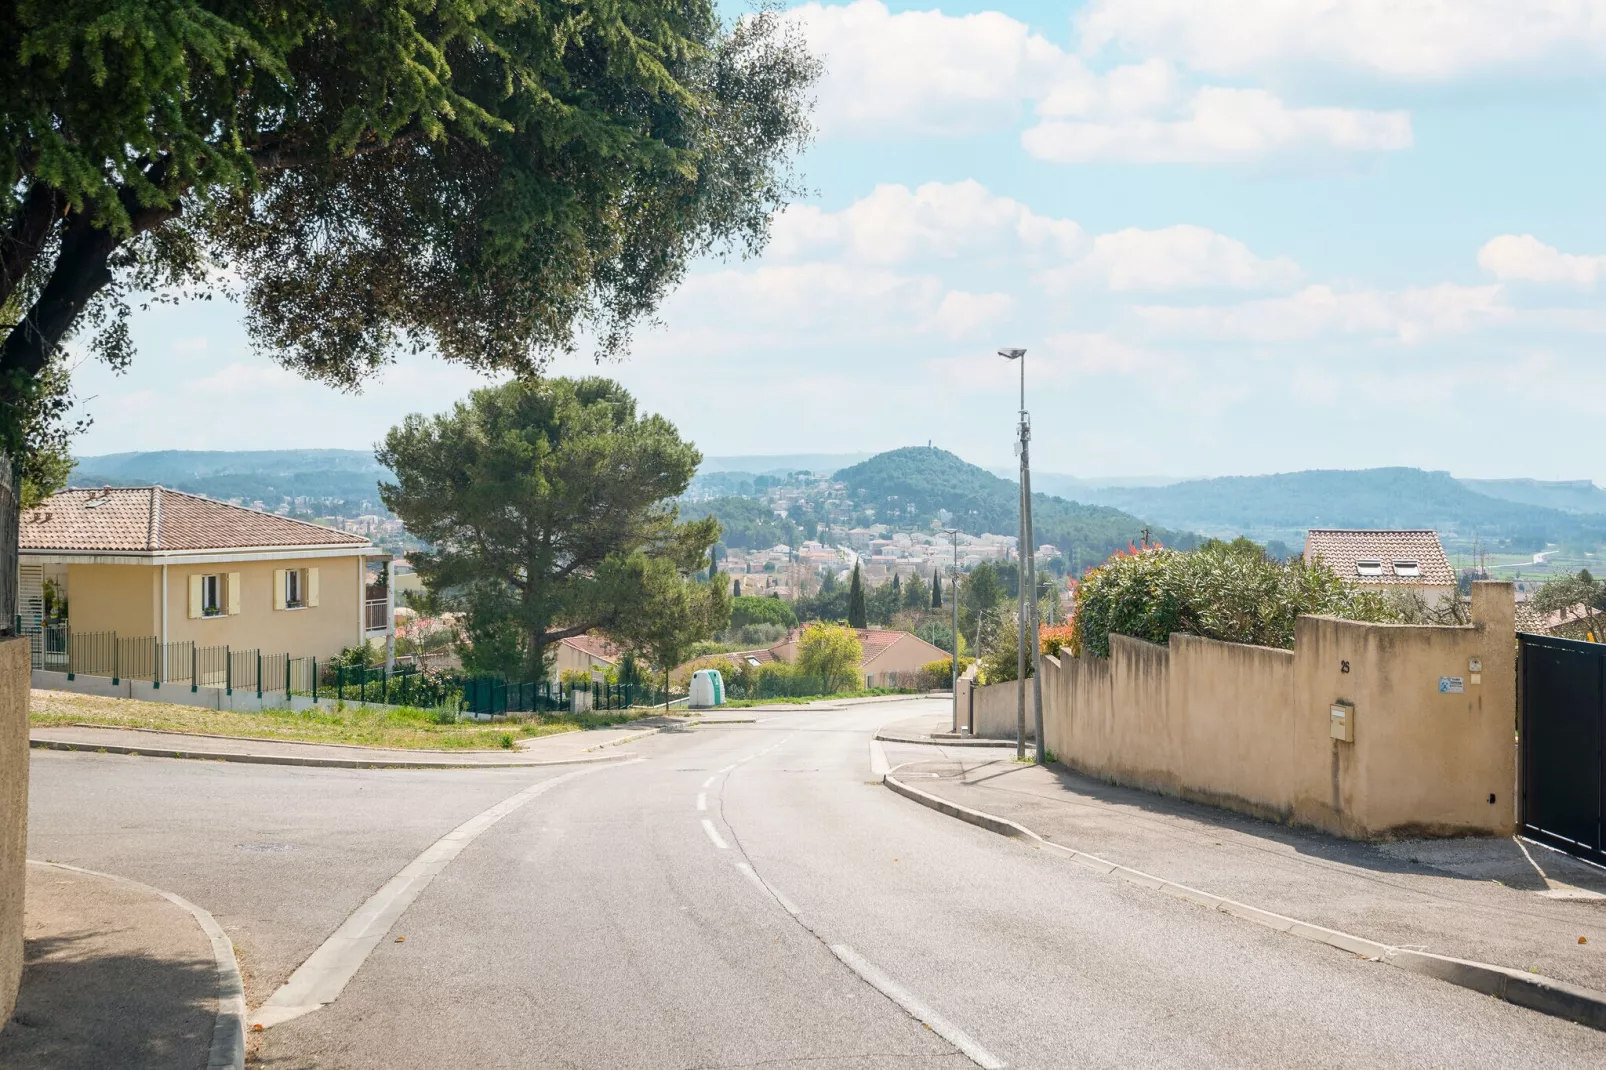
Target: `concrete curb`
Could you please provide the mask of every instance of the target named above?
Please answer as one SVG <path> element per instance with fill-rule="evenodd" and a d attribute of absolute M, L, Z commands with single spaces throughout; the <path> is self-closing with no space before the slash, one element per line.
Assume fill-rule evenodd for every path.
<path fill-rule="evenodd" d="M 1606 1031 L 1606 993 L 1520 970 L 1389 945 L 1304 922 L 1158 877 L 1050 841 L 1016 822 L 965 807 L 912 787 L 888 773 L 882 782 L 894 792 L 937 811 L 1004 836 L 1031 841 L 1033 846 L 1056 851 L 1087 868 L 1288 934 L 1501 999 L 1518 1006 Z"/>
<path fill-rule="evenodd" d="M 1007 747 L 1012 748 L 1016 745 L 1013 740 L 995 740 L 968 738 L 943 739 L 900 734 L 888 732 L 877 733 L 874 738 L 882 742 L 943 747 L 992 747 L 996 748 Z"/>
<path fill-rule="evenodd" d="M 540 761 L 486 762 L 462 762 L 327 758 L 235 752 L 192 750 L 112 744 L 101 744 L 30 738 L 30 747 L 37 749 L 119 754 L 140 756 L 323 768 L 370 769 L 488 769 L 531 768 L 616 761 L 619 756 L 599 755 Z"/>
<path fill-rule="evenodd" d="M 209 938 L 217 967 L 218 1006 L 207 1066 L 208 1070 L 243 1070 L 245 1057 L 245 1003 L 242 980 L 232 942 L 207 911 L 175 894 L 120 876 L 62 863 L 29 859 L 29 865 L 46 866 L 114 881 L 161 897 L 189 912 Z"/>

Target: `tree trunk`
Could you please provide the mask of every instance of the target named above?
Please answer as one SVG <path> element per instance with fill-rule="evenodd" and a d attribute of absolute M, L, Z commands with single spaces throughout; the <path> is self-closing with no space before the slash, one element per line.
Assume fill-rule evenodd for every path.
<path fill-rule="evenodd" d="M 13 635 L 16 628 L 19 573 L 20 474 L 19 465 L 8 455 L 0 450 L 0 636 Z"/>

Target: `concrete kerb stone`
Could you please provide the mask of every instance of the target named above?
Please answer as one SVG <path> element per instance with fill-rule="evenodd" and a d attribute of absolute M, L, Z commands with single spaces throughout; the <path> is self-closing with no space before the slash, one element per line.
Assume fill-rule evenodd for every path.
<path fill-rule="evenodd" d="M 1321 927 L 1158 877 L 1049 841 L 1018 823 L 963 806 L 922 791 L 896 778 L 894 768 L 882 778 L 885 785 L 896 793 L 942 813 L 1008 837 L 1029 841 L 1037 848 L 1053 850 L 1090 869 L 1282 932 L 1404 970 L 1442 980 L 1532 1010 L 1606 1032 L 1606 994 L 1559 980 L 1510 968 L 1388 945 L 1348 933 Z"/>
<path fill-rule="evenodd" d="M 910 735 L 891 732 L 879 732 L 874 738 L 883 742 L 943 747 L 974 747 L 1013 748 L 1016 743 L 1012 740 L 999 740 L 962 737 L 944 738 Z"/>
<path fill-rule="evenodd" d="M 140 756 L 323 768 L 374 769 L 487 769 L 528 768 L 621 761 L 625 755 L 596 755 L 544 761 L 478 762 L 421 761 L 389 759 L 327 758 L 322 757 L 199 750 L 185 750 L 104 743 L 83 743 L 35 738 L 30 740 L 31 748 L 96 753 L 109 753 Z"/>
<path fill-rule="evenodd" d="M 208 1070 L 243 1070 L 245 1057 L 245 1000 L 242 980 L 232 942 L 207 910 L 175 894 L 121 876 L 56 862 L 29 859 L 28 864 L 59 869 L 109 880 L 166 899 L 191 914 L 208 938 L 213 951 L 217 972 L 218 1004 L 207 1064 Z"/>

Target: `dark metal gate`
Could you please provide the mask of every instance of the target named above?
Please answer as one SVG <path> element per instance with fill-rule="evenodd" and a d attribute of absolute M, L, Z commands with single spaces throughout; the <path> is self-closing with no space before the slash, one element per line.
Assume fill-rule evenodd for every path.
<path fill-rule="evenodd" d="M 1600 864 L 1606 864 L 1606 645 L 1539 635 L 1519 634 L 1519 727 L 1521 792 L 1520 827 L 1523 835 Z"/>

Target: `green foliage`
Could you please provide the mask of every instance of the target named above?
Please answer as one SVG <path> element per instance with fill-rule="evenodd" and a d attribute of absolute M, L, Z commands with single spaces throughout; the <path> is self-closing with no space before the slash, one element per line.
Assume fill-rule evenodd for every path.
<path fill-rule="evenodd" d="M 944 658 L 924 664 L 920 670 L 920 689 L 925 690 L 945 690 L 951 688 L 953 681 L 953 658 Z M 959 660 L 958 672 L 961 676 L 968 670 L 974 659 L 962 657 Z"/>
<path fill-rule="evenodd" d="M 996 568 L 991 562 L 983 561 L 963 577 L 958 592 L 961 632 L 975 640 L 981 618 L 995 608 L 1006 596 Z"/>
<path fill-rule="evenodd" d="M 777 517 L 768 505 L 754 499 L 738 497 L 724 497 L 685 506 L 686 514 L 693 516 L 710 516 L 719 522 L 722 542 L 728 546 L 743 549 L 765 549 L 781 544 L 796 546 L 801 534 L 796 524 Z"/>
<path fill-rule="evenodd" d="M 839 470 L 834 478 L 844 482 L 857 501 L 885 510 L 895 508 L 921 526 L 943 508 L 953 514 L 950 525 L 970 534 L 1013 532 L 1019 528 L 1019 492 L 1017 483 L 1000 478 L 945 451 L 924 447 L 909 447 L 876 455 L 863 463 Z M 1134 516 L 1109 507 L 1086 505 L 1039 493 L 1033 495 L 1034 541 L 1053 544 L 1085 564 L 1098 561 L 1138 540 L 1145 523 Z M 1186 533 L 1154 528 L 1153 538 L 1168 545 L 1190 546 L 1196 538 Z"/>
<path fill-rule="evenodd" d="M 800 673 L 825 679 L 828 692 L 839 690 L 857 681 L 858 669 L 863 657 L 862 646 L 853 628 L 839 625 L 817 624 L 805 628 L 798 645 L 797 666 Z"/>
<path fill-rule="evenodd" d="M 1602 607 L 1606 602 L 1606 582 L 1597 582 L 1586 569 L 1573 576 L 1560 576 L 1545 582 L 1533 596 L 1532 603 L 1534 608 L 1544 613 L 1561 613 L 1564 623 L 1572 619 L 1587 622 L 1587 633 L 1599 641 L 1606 638 L 1606 632 L 1602 628 Z"/>
<path fill-rule="evenodd" d="M 856 563 L 853 570 L 848 593 L 847 612 L 847 621 L 850 628 L 861 629 L 868 627 L 867 609 L 859 565 Z"/>
<path fill-rule="evenodd" d="M 744 595 L 733 598 L 730 619 L 730 628 L 736 629 L 755 624 L 768 624 L 789 628 L 797 626 L 798 620 L 791 606 L 777 598 Z"/>
<path fill-rule="evenodd" d="M 1086 575 L 1077 588 L 1071 647 L 1074 653 L 1108 656 L 1111 632 L 1162 644 L 1179 632 L 1225 641 L 1283 648 L 1293 647 L 1295 622 L 1299 615 L 1326 615 L 1366 621 L 1396 621 L 1400 618 L 1384 596 L 1348 585 L 1326 565 L 1273 561 L 1252 543 L 1242 540 L 1232 544 L 1214 542 L 1194 553 L 1158 548 L 1120 554 Z"/>
<path fill-rule="evenodd" d="M 920 624 L 914 628 L 913 634 L 925 641 L 952 654 L 954 634 L 951 627 L 947 622 L 932 620 Z M 966 646 L 961 632 L 960 641 L 960 653 L 963 654 Z"/>
<path fill-rule="evenodd" d="M 726 248 L 752 253 L 764 244 L 772 214 L 796 189 L 789 164 L 808 137 L 808 91 L 820 69 L 778 11 L 765 9 L 727 25 L 712 3 L 404 0 L 327 4 L 185 0 L 151 3 L 20 0 L 0 11 L 0 308 L 21 308 L 0 345 L 0 453 L 30 453 L 24 422 L 49 399 L 44 372 L 73 332 L 88 330 L 91 350 L 122 368 L 132 355 L 129 295 L 144 292 L 162 300 L 217 287 L 209 268 L 226 263 L 237 282 L 253 343 L 303 374 L 346 387 L 365 379 L 401 348 L 430 351 L 477 368 L 531 373 L 587 336 L 603 355 L 623 351 L 633 325 L 648 316 L 695 258 Z"/>
<path fill-rule="evenodd" d="M 988 684 L 1014 681 L 1019 678 L 1019 666 L 1020 660 L 1018 618 L 1013 614 L 1007 614 L 996 625 L 989 625 L 980 660 L 980 674 Z M 1034 673 L 1035 666 L 1032 660 L 1028 660 L 1026 668 L 1028 678 Z"/>
<path fill-rule="evenodd" d="M 931 608 L 935 609 L 939 609 L 943 607 L 942 581 L 940 573 L 934 573 L 931 591 Z"/>
<path fill-rule="evenodd" d="M 902 603 L 905 608 L 914 609 L 923 609 L 928 607 L 930 599 L 926 586 L 918 574 L 911 574 L 902 591 Z"/>
<path fill-rule="evenodd" d="M 414 414 L 389 433 L 377 457 L 397 478 L 381 487 L 385 503 L 430 548 L 410 558 L 431 591 L 461 590 L 468 637 L 463 662 L 470 672 L 498 671 L 522 679 L 543 680 L 551 643 L 597 629 L 616 638 L 645 628 L 661 646 L 655 615 L 661 606 L 672 615 L 684 609 L 686 578 L 704 566 L 717 532 L 712 520 L 682 523 L 670 502 L 681 493 L 701 457 L 662 416 L 638 415 L 634 398 L 612 380 L 515 381 L 476 392 L 449 412 L 431 419 Z M 729 607 L 725 577 L 720 577 L 718 599 L 700 595 L 700 605 Z M 711 628 L 686 636 L 686 644 L 713 633 Z"/>

